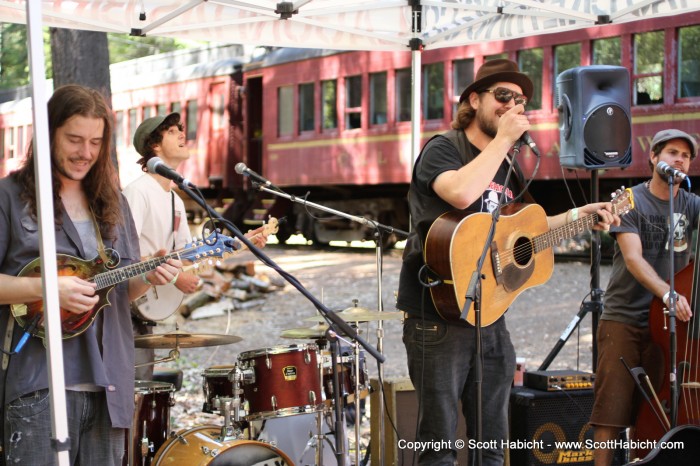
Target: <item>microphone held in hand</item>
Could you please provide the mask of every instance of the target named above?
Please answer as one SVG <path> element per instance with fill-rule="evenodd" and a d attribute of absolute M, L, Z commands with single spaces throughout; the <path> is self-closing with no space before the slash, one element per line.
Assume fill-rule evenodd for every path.
<path fill-rule="evenodd" d="M 526 130 L 521 136 L 519 140 L 521 144 L 523 144 L 529 146 L 532 152 L 538 157 L 540 157 L 540 153 L 534 141 L 530 136 L 528 132 Z"/>
<path fill-rule="evenodd" d="M 673 168 L 665 162 L 659 161 L 656 167 L 656 171 L 660 174 L 664 176 L 671 176 L 678 179 L 683 180 L 687 179 L 687 174 L 679 170 Z"/>
<path fill-rule="evenodd" d="M 273 186 L 271 182 L 265 178 L 254 171 L 248 168 L 243 162 L 240 162 L 235 165 L 235 169 L 236 173 L 246 176 L 250 177 L 254 181 L 268 187 Z"/>
<path fill-rule="evenodd" d="M 168 166 L 158 157 L 153 157 L 147 161 L 147 169 L 149 173 L 157 174 L 173 181 L 179 185 L 193 188 L 197 187 L 176 171 Z"/>

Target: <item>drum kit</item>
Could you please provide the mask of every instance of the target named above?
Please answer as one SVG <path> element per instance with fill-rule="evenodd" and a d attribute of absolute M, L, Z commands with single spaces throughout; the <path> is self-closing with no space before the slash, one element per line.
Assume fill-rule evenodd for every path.
<path fill-rule="evenodd" d="M 343 409 L 355 405 L 355 413 L 360 413 L 360 400 L 368 396 L 370 389 L 364 354 L 358 347 L 331 332 L 320 316 L 304 320 L 316 322 L 312 327 L 287 329 L 280 334 L 283 339 L 315 340 L 309 343 L 274 346 L 240 353 L 234 364 L 209 367 L 203 371 L 203 412 L 222 416 L 223 422 L 219 425 L 205 425 L 170 433 L 170 407 L 174 405 L 175 386 L 171 383 L 156 381 L 136 381 L 134 419 L 125 443 L 125 466 L 182 464 L 221 465 L 279 465 L 306 464 L 337 464 L 334 448 L 333 425 L 335 400 L 340 398 Z M 230 344 L 243 340 L 235 335 L 191 334 L 177 330 L 170 333 L 135 336 L 136 348 L 171 349 L 169 360 L 177 359 L 180 348 L 187 348 Z M 350 324 L 403 318 L 400 312 L 376 312 L 354 306 L 336 313 Z M 339 340 L 340 353 L 335 356 L 338 383 L 334 383 L 333 365 L 329 342 L 333 337 Z M 355 442 L 359 445 L 359 415 L 355 415 Z"/>

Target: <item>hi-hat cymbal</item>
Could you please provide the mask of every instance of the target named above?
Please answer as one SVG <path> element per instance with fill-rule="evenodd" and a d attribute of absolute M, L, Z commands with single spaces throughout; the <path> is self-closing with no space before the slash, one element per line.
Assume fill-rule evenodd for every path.
<path fill-rule="evenodd" d="M 283 330 L 280 336 L 283 338 L 294 339 L 316 339 L 325 338 L 328 325 L 320 323 L 311 327 L 299 328 L 295 328 Z"/>
<path fill-rule="evenodd" d="M 403 312 L 382 312 L 370 310 L 359 307 L 351 307 L 335 313 L 346 322 L 364 322 L 384 320 L 397 320 L 403 318 Z M 313 317 L 304 319 L 304 321 L 319 322 L 325 322 L 325 319 L 321 316 L 318 315 Z"/>
<path fill-rule="evenodd" d="M 160 334 L 144 335 L 134 336 L 135 348 L 152 348 L 156 349 L 181 348 L 202 347 L 232 344 L 241 341 L 241 337 L 231 335 L 209 334 L 192 334 L 180 331 L 169 332 L 171 333 Z"/>

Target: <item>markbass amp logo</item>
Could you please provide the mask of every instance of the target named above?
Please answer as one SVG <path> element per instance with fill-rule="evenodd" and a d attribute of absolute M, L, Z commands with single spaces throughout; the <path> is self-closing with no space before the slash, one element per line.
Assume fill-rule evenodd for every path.
<path fill-rule="evenodd" d="M 587 436 L 590 437 L 591 431 L 590 427 L 585 424 L 581 427 L 576 440 L 568 440 L 563 428 L 559 424 L 552 422 L 547 422 L 539 427 L 534 433 L 533 438 L 539 448 L 535 448 L 532 452 L 537 461 L 544 465 L 559 464 L 579 464 L 593 462 L 593 451 L 586 448 L 586 442 Z"/>

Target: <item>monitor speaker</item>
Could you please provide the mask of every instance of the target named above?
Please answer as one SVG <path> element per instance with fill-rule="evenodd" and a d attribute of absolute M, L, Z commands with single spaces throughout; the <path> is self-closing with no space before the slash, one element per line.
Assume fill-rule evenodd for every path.
<path fill-rule="evenodd" d="M 384 465 L 389 466 L 408 466 L 417 464 L 417 456 L 414 450 L 399 447 L 398 440 L 414 441 L 416 437 L 416 422 L 418 410 L 418 400 L 413 386 L 408 378 L 389 379 L 384 380 L 384 392 L 386 403 L 384 415 Z M 378 389 L 379 385 L 377 379 L 371 379 L 371 385 L 373 390 L 370 399 L 371 438 L 370 443 L 371 464 L 381 464 L 378 446 L 380 441 L 379 424 L 379 414 L 375 408 L 379 403 L 378 397 L 382 395 Z M 457 438 L 466 439 L 466 421 L 461 413 L 458 425 Z M 457 459 L 460 465 L 468 465 L 467 448 L 458 450 Z M 398 439 L 392 427 L 395 426 L 398 433 Z M 387 412 L 391 417 L 390 421 L 387 416 Z"/>
<path fill-rule="evenodd" d="M 628 71 L 625 67 L 597 65 L 572 68 L 561 73 L 556 80 L 556 104 L 559 111 L 560 153 L 560 163 L 564 168 L 602 169 L 627 167 L 632 163 L 631 143 L 632 139 L 630 101 L 630 79 Z"/>

